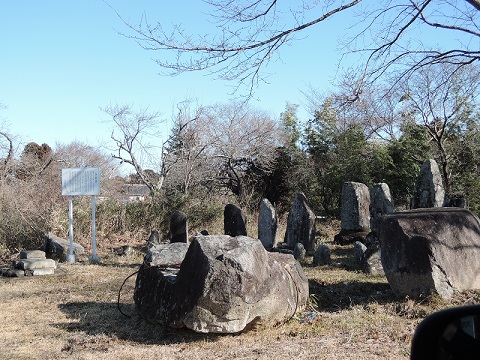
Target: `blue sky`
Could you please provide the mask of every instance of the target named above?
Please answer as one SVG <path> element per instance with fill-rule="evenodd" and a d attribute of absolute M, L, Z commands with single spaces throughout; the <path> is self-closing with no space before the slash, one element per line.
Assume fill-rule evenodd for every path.
<path fill-rule="evenodd" d="M 161 70 L 152 59 L 162 55 L 144 50 L 132 40 L 117 34 L 128 30 L 112 8 L 133 24 L 137 24 L 145 13 L 151 22 L 159 21 L 166 26 L 180 22 L 186 30 L 203 30 L 208 26 L 206 13 L 211 9 L 201 1 L 107 0 L 110 5 L 101 0 L 64 1 L 58 0 L 17 0 L 2 3 L 0 15 L 0 103 L 8 107 L 0 111 L 0 118 L 3 122 L 2 129 L 17 137 L 17 143 L 22 144 L 32 141 L 54 147 L 56 143 L 67 144 L 75 140 L 95 146 L 108 144 L 112 126 L 101 107 L 117 104 L 132 104 L 137 108 L 145 108 L 162 113 L 165 119 L 170 119 L 174 105 L 186 99 L 196 99 L 201 106 L 231 100 L 232 83 L 216 80 L 204 73 L 188 73 L 173 77 L 157 75 Z M 284 110 L 287 102 L 303 105 L 306 101 L 303 93 L 311 87 L 321 90 L 332 88 L 330 84 L 337 74 L 337 66 L 341 54 L 339 41 L 352 23 L 351 12 L 335 16 L 333 21 L 329 21 L 302 32 L 298 41 L 281 49 L 281 60 L 271 62 L 265 70 L 269 74 L 268 83 L 256 88 L 254 105 L 269 112 L 276 118 Z M 301 107 L 299 114 L 303 121 L 310 115 Z"/>
<path fill-rule="evenodd" d="M 132 104 L 137 108 L 147 107 L 153 111 L 160 111 L 168 120 L 175 104 L 189 98 L 195 98 L 202 105 L 229 101 L 233 84 L 215 80 L 203 73 L 188 73 L 173 77 L 157 75 L 161 70 L 152 60 L 157 54 L 143 50 L 132 40 L 119 35 L 117 31 L 126 31 L 124 25 L 111 8 L 102 0 L 64 1 L 17 0 L 3 3 L 0 13 L 0 103 L 8 107 L 0 111 L 0 117 L 9 133 L 18 137 L 17 142 L 46 143 L 54 147 L 56 143 L 67 144 L 76 140 L 95 146 L 109 141 L 111 125 L 104 122 L 109 118 L 100 108 L 112 104 Z M 305 101 L 301 91 L 307 90 L 309 85 L 324 86 L 334 76 L 336 61 L 334 37 L 326 37 L 316 47 L 301 41 L 282 50 L 282 60 L 271 63 L 267 70 L 271 74 L 269 82 L 256 90 L 254 105 L 270 112 L 277 117 L 285 108 L 286 102 L 299 103 Z M 109 4 L 127 20 L 137 24 L 144 13 L 149 19 L 166 23 L 182 23 L 188 30 L 201 26 L 209 7 L 199 1 L 188 2 L 188 15 L 180 2 L 110 0 Z"/>

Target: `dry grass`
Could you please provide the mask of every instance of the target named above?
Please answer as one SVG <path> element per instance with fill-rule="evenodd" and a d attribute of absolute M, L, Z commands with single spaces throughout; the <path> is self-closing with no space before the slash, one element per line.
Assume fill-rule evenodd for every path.
<path fill-rule="evenodd" d="M 327 267 L 312 267 L 307 260 L 303 266 L 310 282 L 311 300 L 310 307 L 285 324 L 274 327 L 260 327 L 239 335 L 206 335 L 184 330 L 166 329 L 148 324 L 134 315 L 132 298 L 135 275 L 129 279 L 122 290 L 120 303 L 122 311 L 133 316 L 128 319 L 117 310 L 117 295 L 125 278 L 136 271 L 142 259 L 141 254 L 128 258 L 114 258 L 109 248 L 99 249 L 103 264 L 92 265 L 82 259 L 73 265 L 65 265 L 58 269 L 55 276 L 14 279 L 0 278 L 0 322 L 1 326 L 0 347 L 0 358 L 17 359 L 64 359 L 281 359 L 297 357 L 303 359 L 408 359 L 410 343 L 415 327 L 427 314 L 444 307 L 466 303 L 478 302 L 480 296 L 475 292 L 458 294 L 450 303 L 435 297 L 418 301 L 394 298 L 384 277 L 366 275 L 358 270 L 352 260 L 352 248 L 331 245 L 333 252 L 334 264 Z M 314 319 L 305 322 L 305 315 L 313 311 L 316 315 Z"/>

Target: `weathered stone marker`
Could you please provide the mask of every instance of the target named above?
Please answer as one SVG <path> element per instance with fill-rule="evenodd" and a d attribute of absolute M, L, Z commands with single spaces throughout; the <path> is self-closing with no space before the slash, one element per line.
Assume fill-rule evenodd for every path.
<path fill-rule="evenodd" d="M 182 212 L 176 209 L 171 215 L 170 224 L 170 243 L 180 242 L 187 243 L 188 241 L 188 220 L 187 215 Z"/>
<path fill-rule="evenodd" d="M 330 249 L 327 245 L 323 244 L 320 244 L 315 252 L 313 256 L 313 262 L 312 260 L 313 265 L 319 265 L 317 266 L 323 265 L 327 265 L 331 264 L 331 253 Z"/>
<path fill-rule="evenodd" d="M 352 244 L 356 241 L 365 242 L 365 238 L 370 232 L 370 193 L 368 188 L 365 184 L 356 182 L 345 182 L 342 189 L 341 208 L 341 232 L 335 236 L 334 241 L 339 244 L 343 245 L 348 244 Z"/>
<path fill-rule="evenodd" d="M 287 227 L 284 241 L 289 247 L 293 248 L 296 243 L 302 243 L 306 251 L 310 251 L 314 249 L 315 237 L 315 215 L 309 206 L 306 198 L 303 193 L 296 193 L 292 206 L 287 219 Z"/>
<path fill-rule="evenodd" d="M 268 199 L 264 199 L 261 201 L 258 219 L 258 237 L 266 249 L 270 249 L 276 246 L 276 242 L 277 224 L 277 215 L 275 209 Z"/>
<path fill-rule="evenodd" d="M 377 228 L 376 223 L 378 218 L 382 215 L 395 212 L 394 202 L 388 185 L 385 183 L 375 183 L 372 188 L 370 192 L 370 204 L 369 208 L 370 216 L 370 228 L 373 233 L 377 233 Z"/>
<path fill-rule="evenodd" d="M 45 252 L 38 250 L 33 250 L 29 251 L 20 251 L 20 260 L 14 260 L 11 266 L 0 267 L 0 275 L 10 277 L 29 276 L 52 275 L 56 267 L 56 262 L 51 259 L 47 259 Z"/>
<path fill-rule="evenodd" d="M 480 221 L 476 216 L 466 209 L 454 208 L 431 208 L 406 211 L 383 215 L 379 222 L 379 238 L 381 246 L 381 260 L 385 274 L 391 287 L 397 295 L 415 298 L 436 293 L 443 297 L 448 298 L 452 296 L 455 290 L 461 291 L 471 289 L 480 289 Z"/>
<path fill-rule="evenodd" d="M 356 182 L 345 182 L 342 189 L 341 208 L 341 229 L 349 231 L 365 231 L 370 230 L 370 193 L 368 188 L 365 184 Z"/>
<path fill-rule="evenodd" d="M 246 224 L 246 220 L 245 216 L 240 208 L 233 204 L 227 204 L 224 209 L 224 231 L 225 235 L 229 235 L 234 237 L 241 235 L 247 236 Z"/>
<path fill-rule="evenodd" d="M 436 161 L 432 159 L 425 161 L 422 166 L 416 182 L 411 205 L 411 209 L 422 208 L 442 207 L 444 205 L 445 197 L 445 191 L 443 185 L 442 179 L 438 165 Z"/>

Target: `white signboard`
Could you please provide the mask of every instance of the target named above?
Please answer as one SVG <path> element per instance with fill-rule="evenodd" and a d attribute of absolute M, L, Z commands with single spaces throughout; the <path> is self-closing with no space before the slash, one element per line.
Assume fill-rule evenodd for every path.
<path fill-rule="evenodd" d="M 62 169 L 62 195 L 68 196 L 85 195 L 100 195 L 100 168 L 70 168 L 68 169 Z"/>

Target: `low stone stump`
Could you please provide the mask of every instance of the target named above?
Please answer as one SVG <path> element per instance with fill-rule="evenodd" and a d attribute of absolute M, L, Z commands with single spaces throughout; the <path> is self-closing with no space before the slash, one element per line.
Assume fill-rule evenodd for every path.
<path fill-rule="evenodd" d="M 331 263 L 331 253 L 330 248 L 326 245 L 324 244 L 320 244 L 313 256 L 312 264 L 316 266 L 326 265 L 330 265 Z"/>
<path fill-rule="evenodd" d="M 368 247 L 364 253 L 362 264 L 362 269 L 365 273 L 375 275 L 380 275 L 384 276 L 385 274 L 382 264 L 381 259 L 381 250 L 379 246 L 374 244 Z"/>
<path fill-rule="evenodd" d="M 134 297 L 137 310 L 141 317 L 150 322 L 177 328 L 185 328 L 204 333 L 237 333 L 256 323 L 275 323 L 287 320 L 304 307 L 308 299 L 308 282 L 299 263 L 290 255 L 267 252 L 260 241 L 246 236 L 233 237 L 226 235 L 199 236 L 194 238 L 177 273 L 165 273 L 160 266 L 151 266 L 150 262 L 142 265 L 137 276 Z"/>
<path fill-rule="evenodd" d="M 381 252 L 381 260 L 385 274 L 392 289 L 396 295 L 417 298 L 435 293 L 445 298 L 451 297 L 455 291 L 462 291 L 472 289 L 480 289 L 480 223 L 478 218 L 468 210 L 457 208 L 431 208 L 413 210 L 383 215 L 379 221 L 379 236 Z"/>
<path fill-rule="evenodd" d="M 51 259 L 46 259 L 46 253 L 40 250 L 33 250 L 31 251 L 20 251 L 20 260 L 15 260 L 12 262 L 12 266 L 5 266 L 0 269 L 0 275 L 7 277 L 36 276 L 49 275 L 53 275 L 56 267 L 56 262 Z"/>

